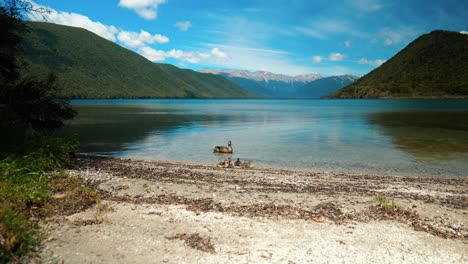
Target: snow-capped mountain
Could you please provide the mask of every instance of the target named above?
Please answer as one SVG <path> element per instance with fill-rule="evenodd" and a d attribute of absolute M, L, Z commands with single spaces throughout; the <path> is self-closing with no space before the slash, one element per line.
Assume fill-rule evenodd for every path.
<path fill-rule="evenodd" d="M 318 79 L 322 77 L 320 74 L 316 73 L 307 74 L 303 75 L 292 76 L 280 74 L 276 74 L 271 72 L 265 71 L 253 71 L 255 72 L 244 70 L 222 70 L 204 69 L 199 72 L 205 73 L 209 73 L 222 75 L 228 77 L 236 77 L 248 79 L 256 81 L 271 82 L 269 81 L 290 82 L 301 82 L 306 83 Z"/>
<path fill-rule="evenodd" d="M 249 91 L 261 97 L 276 98 L 317 98 L 326 95 L 343 87 L 355 81 L 358 77 L 350 75 L 323 77 L 319 73 L 314 73 L 302 75 L 292 76 L 277 74 L 265 71 L 257 71 L 253 72 L 245 70 L 220 70 L 206 69 L 199 72 L 221 75 L 239 85 Z"/>

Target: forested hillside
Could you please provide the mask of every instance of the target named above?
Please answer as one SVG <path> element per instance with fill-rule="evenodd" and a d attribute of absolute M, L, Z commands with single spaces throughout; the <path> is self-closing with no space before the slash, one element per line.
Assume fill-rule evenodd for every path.
<path fill-rule="evenodd" d="M 340 98 L 395 98 L 406 97 L 410 98 L 425 97 L 468 97 L 468 35 L 456 32 L 442 31 L 434 31 L 418 38 L 385 63 L 379 67 L 350 85 L 334 93 L 329 97 Z"/>
<path fill-rule="evenodd" d="M 24 53 L 25 62 L 29 65 L 24 74 L 29 75 L 47 75 L 51 70 L 58 76 L 58 85 L 63 89 L 59 95 L 64 97 L 79 98 L 179 98 L 187 97 L 192 98 L 239 98 L 252 97 L 253 95 L 237 85 L 220 76 L 181 69 L 171 65 L 154 63 L 135 53 L 84 29 L 47 23 L 29 22 L 30 31 L 27 35 L 24 47 Z"/>

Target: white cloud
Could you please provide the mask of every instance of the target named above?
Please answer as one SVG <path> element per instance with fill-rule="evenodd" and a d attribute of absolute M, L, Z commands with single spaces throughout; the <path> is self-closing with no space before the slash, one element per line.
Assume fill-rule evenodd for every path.
<path fill-rule="evenodd" d="M 461 34 L 468 34 L 468 32 L 466 31 L 460 31 Z"/>
<path fill-rule="evenodd" d="M 143 30 L 142 29 L 140 33 L 134 32 L 122 31 L 117 35 L 118 40 L 122 42 L 125 46 L 133 48 L 138 48 L 142 47 L 146 45 L 146 43 L 152 44 L 156 42 L 160 44 L 163 44 L 169 42 L 169 38 L 165 36 L 158 34 L 152 35 L 149 33 Z"/>
<path fill-rule="evenodd" d="M 349 0 L 349 3 L 353 6 L 358 10 L 362 12 L 373 12 L 381 10 L 383 7 L 383 5 L 380 0 Z"/>
<path fill-rule="evenodd" d="M 93 21 L 87 17 L 80 14 L 57 11 L 51 8 L 46 8 L 52 12 L 45 19 L 42 15 L 32 12 L 28 14 L 28 18 L 34 21 L 44 21 L 64 25 L 78 27 L 86 29 L 102 37 L 114 42 L 116 41 L 116 34 L 118 40 L 123 43 L 126 47 L 135 48 L 139 48 L 143 47 L 147 44 L 157 43 L 162 44 L 169 42 L 169 38 L 159 34 L 152 35 L 148 32 L 141 30 L 140 33 L 127 31 L 118 29 L 114 26 L 106 25 L 99 22 Z M 40 8 L 40 7 L 45 8 L 46 7 L 31 2 L 35 7 Z"/>
<path fill-rule="evenodd" d="M 345 47 L 350 48 L 351 46 L 351 42 L 348 40 L 344 42 Z"/>
<path fill-rule="evenodd" d="M 226 60 L 228 57 L 227 53 L 222 51 L 218 48 L 216 47 L 211 50 L 211 54 L 217 59 L 222 60 Z"/>
<path fill-rule="evenodd" d="M 28 13 L 28 18 L 34 21 L 42 21 L 49 22 L 57 24 L 78 27 L 86 29 L 102 37 L 115 42 L 115 36 L 118 32 L 118 29 L 116 27 L 103 24 L 102 23 L 93 21 L 86 16 L 74 13 L 62 12 L 58 12 L 53 9 L 49 8 L 47 9 L 51 11 L 48 15 L 46 20 L 41 14 L 37 14 L 33 12 Z M 40 7 L 44 8 L 45 7 L 32 3 L 36 7 Z"/>
<path fill-rule="evenodd" d="M 287 52 L 279 50 L 272 50 L 252 45 L 246 46 L 238 46 L 231 44 L 226 44 L 212 43 L 214 44 L 206 44 L 211 47 L 217 47 L 221 49 L 229 55 L 229 60 L 217 60 L 213 58 L 206 63 L 206 65 L 234 69 L 243 69 L 252 71 L 263 70 L 278 73 L 292 75 L 305 74 L 313 72 L 318 72 L 319 70 L 312 67 L 303 66 L 295 60 L 291 59 L 291 55 Z"/>
<path fill-rule="evenodd" d="M 387 45 L 398 43 L 405 41 L 407 41 L 412 38 L 417 34 L 412 28 L 408 27 L 401 27 L 396 30 L 387 27 L 381 29 L 378 34 L 380 37 L 385 38 L 384 43 Z"/>
<path fill-rule="evenodd" d="M 351 30 L 347 24 L 341 21 L 333 20 L 324 20 L 317 22 L 318 29 L 319 28 L 327 32 L 338 33 L 343 33 Z"/>
<path fill-rule="evenodd" d="M 313 56 L 312 61 L 315 63 L 321 63 L 323 59 L 323 57 L 321 56 Z"/>
<path fill-rule="evenodd" d="M 167 56 L 165 52 L 160 50 L 156 50 L 152 48 L 146 46 L 139 49 L 139 53 L 146 58 L 151 61 L 163 61 L 165 60 Z"/>
<path fill-rule="evenodd" d="M 205 53 L 200 53 L 198 54 L 200 58 L 205 60 L 211 58 L 211 54 Z"/>
<path fill-rule="evenodd" d="M 254 71 L 263 69 L 267 71 L 293 75 L 317 72 L 316 68 L 307 65 L 311 65 L 310 58 L 308 62 L 295 56 L 300 51 L 287 52 L 283 50 L 272 50 L 270 44 L 273 39 L 286 36 L 287 37 L 296 36 L 300 30 L 316 29 L 313 24 L 307 24 L 302 28 L 296 27 L 292 28 L 286 28 L 273 23 L 268 23 L 263 20 L 256 19 L 251 17 L 243 17 L 241 13 L 233 16 L 227 16 L 223 13 L 214 13 L 210 12 L 209 15 L 216 25 L 216 32 L 212 31 L 213 32 L 204 44 L 212 49 L 217 48 L 228 55 L 228 59 L 224 60 L 220 60 L 213 56 L 203 64 L 207 67 L 225 68 L 236 69 L 242 69 Z M 319 32 L 318 37 L 322 37 Z"/>
<path fill-rule="evenodd" d="M 339 53 L 332 53 L 331 55 L 330 53 L 329 60 L 332 61 L 339 61 L 343 60 L 345 56 L 343 54 Z"/>
<path fill-rule="evenodd" d="M 182 31 L 187 31 L 192 25 L 190 21 L 180 21 L 175 24 L 176 28 L 177 27 Z"/>
<path fill-rule="evenodd" d="M 184 54 L 184 52 L 180 50 L 177 50 L 173 49 L 167 53 L 167 57 L 172 57 L 178 59 L 182 58 L 182 57 Z"/>
<path fill-rule="evenodd" d="M 160 62 L 165 60 L 168 58 L 173 58 L 180 61 L 194 64 L 198 63 L 203 60 L 208 60 L 213 57 L 210 53 L 196 52 L 188 52 L 180 50 L 174 49 L 167 51 L 157 50 L 147 46 L 145 46 L 139 49 L 138 48 L 138 53 L 146 58 L 151 61 L 155 61 Z"/>
<path fill-rule="evenodd" d="M 323 39 L 326 38 L 326 34 L 318 29 L 316 29 L 308 27 L 296 27 L 295 30 L 297 32 L 304 35 L 319 39 Z"/>
<path fill-rule="evenodd" d="M 357 62 L 360 64 L 364 64 L 376 66 L 379 66 L 386 62 L 386 60 L 368 60 L 364 58 L 362 58 Z"/>
<path fill-rule="evenodd" d="M 212 57 L 211 56 L 211 55 L 207 53 L 197 52 L 185 52 L 181 50 L 176 50 L 174 49 L 166 53 L 167 57 L 171 57 L 181 61 L 188 62 L 194 64 L 199 62 L 202 60 L 206 60 Z"/>
<path fill-rule="evenodd" d="M 150 20 L 155 19 L 157 16 L 157 9 L 160 4 L 164 4 L 167 0 L 120 0 L 120 1 L 118 5 L 122 7 L 134 10 L 137 14 L 145 19 Z"/>
<path fill-rule="evenodd" d="M 367 33 L 358 30 L 354 27 L 350 21 L 346 21 L 331 19 L 320 19 L 316 20 L 311 20 L 307 22 L 306 26 L 299 26 L 292 29 L 297 33 L 319 39 L 326 39 L 330 35 L 340 35 L 345 34 L 353 36 L 362 38 L 367 37 Z"/>

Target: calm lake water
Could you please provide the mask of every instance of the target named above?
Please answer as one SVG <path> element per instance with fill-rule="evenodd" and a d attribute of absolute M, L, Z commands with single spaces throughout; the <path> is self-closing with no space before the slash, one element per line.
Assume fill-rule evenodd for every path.
<path fill-rule="evenodd" d="M 81 152 L 119 157 L 155 160 L 202 162 L 215 164 L 224 158 L 213 155 L 212 150 L 215 145 L 226 145 L 228 140 L 232 140 L 234 150 L 233 159 L 252 160 L 257 166 L 303 168 L 313 168 L 318 170 L 405 175 L 450 176 L 468 177 L 468 100 L 463 100 L 179 100 L 75 100 L 71 103 L 80 115 L 66 128 L 66 132 L 76 134 L 81 143 Z"/>

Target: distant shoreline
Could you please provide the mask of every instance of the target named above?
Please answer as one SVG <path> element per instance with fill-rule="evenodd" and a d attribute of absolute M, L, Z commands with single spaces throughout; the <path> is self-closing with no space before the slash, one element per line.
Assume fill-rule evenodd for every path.
<path fill-rule="evenodd" d="M 67 97 L 57 97 L 60 99 L 64 99 L 73 101 L 76 100 L 167 100 L 231 100 L 468 100 L 468 96 L 449 96 L 439 97 L 423 96 L 407 97 L 403 96 L 401 97 L 392 97 L 370 98 L 346 97 L 347 98 L 332 97 L 310 98 L 265 98 L 261 97 L 241 98 L 231 97 L 233 98 L 219 97 L 195 97 L 197 98 L 189 97 L 127 97 L 105 98 L 95 97 L 97 98 L 89 98 Z"/>

